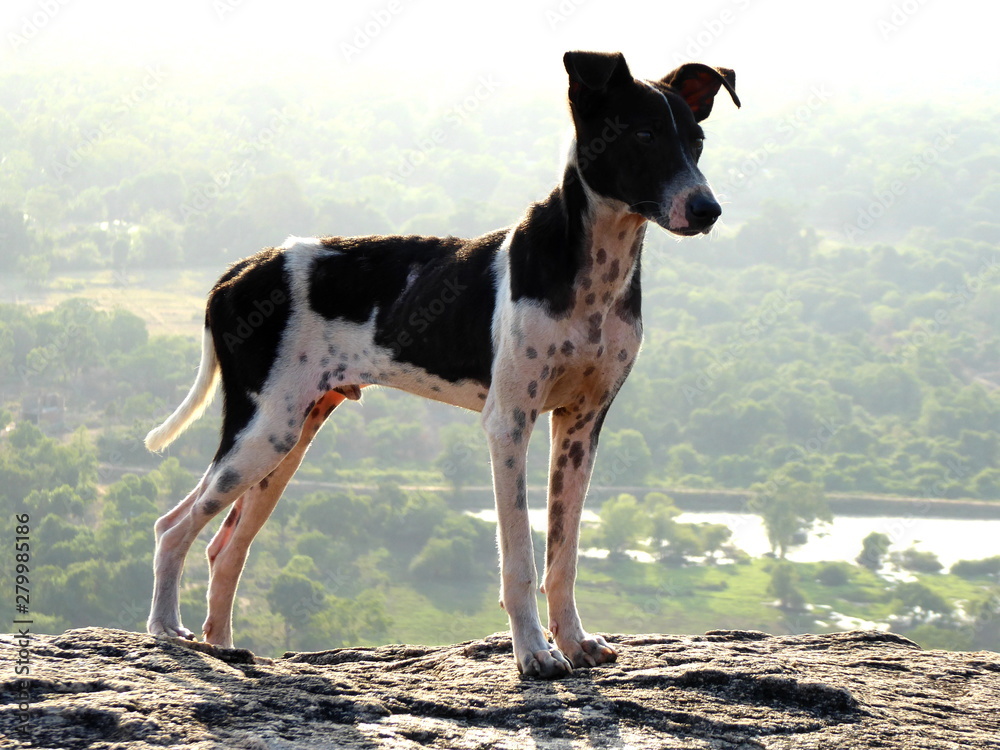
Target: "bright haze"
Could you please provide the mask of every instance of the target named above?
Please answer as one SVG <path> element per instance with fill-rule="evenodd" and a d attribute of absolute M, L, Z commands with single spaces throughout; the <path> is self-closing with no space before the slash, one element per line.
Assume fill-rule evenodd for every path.
<path fill-rule="evenodd" d="M 488 73 L 523 90 L 554 90 L 565 85 L 560 56 L 567 49 L 622 50 L 637 77 L 661 77 L 679 61 L 694 60 L 735 68 L 743 100 L 760 105 L 802 95 L 810 86 L 824 85 L 841 95 L 904 96 L 941 100 L 958 93 L 991 95 L 1000 76 L 1000 59 L 995 38 L 1000 6 L 969 0 L 845 0 L 812 4 L 787 0 L 726 0 L 694 3 L 630 2 L 619 0 L 509 0 L 487 4 L 452 0 L 385 0 L 325 3 L 296 0 L 175 0 L 169 3 L 141 3 L 130 0 L 7 0 L 0 14 L 0 64 L 12 68 L 70 62 L 76 68 L 95 64 L 164 65 L 200 78 L 247 75 L 268 78 L 293 75 L 327 78 L 333 91 L 344 79 L 390 81 L 446 92 Z"/>

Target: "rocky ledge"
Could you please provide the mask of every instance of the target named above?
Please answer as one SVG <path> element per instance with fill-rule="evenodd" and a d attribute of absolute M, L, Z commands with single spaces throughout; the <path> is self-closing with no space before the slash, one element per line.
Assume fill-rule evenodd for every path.
<path fill-rule="evenodd" d="M 925 651 L 903 637 L 877 632 L 852 632 L 829 635 L 770 636 L 759 632 L 715 631 L 702 636 L 607 635 L 620 651 L 619 661 L 553 683 L 520 679 L 512 662 L 510 637 L 501 634 L 458 645 L 438 647 L 389 646 L 291 654 L 279 659 L 263 659 L 241 649 L 225 650 L 121 631 L 93 628 L 34 638 L 30 645 L 30 676 L 14 674 L 20 648 L 15 636 L 1 635 L 0 746 L 13 748 L 108 749 L 177 748 L 267 750 L 299 748 L 610 748 L 821 749 L 1000 748 L 1000 654 Z M 19 705 L 24 686 L 31 690 L 28 714 Z"/>

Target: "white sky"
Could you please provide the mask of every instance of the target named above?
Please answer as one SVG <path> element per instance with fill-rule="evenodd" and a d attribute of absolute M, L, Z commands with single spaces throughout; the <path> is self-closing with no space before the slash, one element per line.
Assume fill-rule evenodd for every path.
<path fill-rule="evenodd" d="M 98 60 L 132 65 L 165 64 L 204 76 L 226 73 L 238 60 L 244 70 L 282 69 L 286 75 L 305 68 L 328 67 L 332 85 L 342 76 L 364 81 L 368 72 L 397 75 L 408 85 L 444 88 L 463 85 L 487 72 L 524 88 L 562 90 L 565 82 L 560 56 L 567 49 L 622 50 L 638 77 L 661 77 L 683 59 L 735 68 L 739 90 L 746 102 L 786 98 L 812 84 L 825 84 L 840 94 L 852 92 L 941 99 L 958 91 L 993 96 L 1000 78 L 1000 4 L 968 0 L 844 0 L 824 3 L 787 0 L 694 0 L 688 2 L 607 0 L 511 0 L 489 3 L 453 0 L 363 0 L 322 3 L 297 0 L 190 0 L 148 3 L 137 0 L 4 0 L 0 16 L 0 63 L 5 69 L 69 60 L 81 67 Z"/>

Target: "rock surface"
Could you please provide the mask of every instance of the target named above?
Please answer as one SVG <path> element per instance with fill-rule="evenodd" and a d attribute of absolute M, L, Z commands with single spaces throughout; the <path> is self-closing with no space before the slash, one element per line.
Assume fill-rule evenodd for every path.
<path fill-rule="evenodd" d="M 519 679 L 513 662 L 509 637 L 501 633 L 478 641 L 443 647 L 390 646 L 294 654 L 270 661 L 240 649 L 224 650 L 116 630 L 93 628 L 34 638 L 30 648 L 30 735 L 19 733 L 18 681 L 13 668 L 19 648 L 13 636 L 0 635 L 0 747 L 113 749 L 177 748 L 267 750 L 302 748 L 618 748 L 819 749 L 1000 748 L 1000 654 L 926 651 L 898 636 L 873 631 L 826 635 L 769 636 L 758 632 L 717 631 L 701 636 L 607 636 L 620 649 L 619 661 L 553 683 Z"/>

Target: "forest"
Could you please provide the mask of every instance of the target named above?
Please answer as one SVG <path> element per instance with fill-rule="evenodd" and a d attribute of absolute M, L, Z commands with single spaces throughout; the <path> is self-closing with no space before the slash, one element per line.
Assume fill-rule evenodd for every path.
<path fill-rule="evenodd" d="M 875 528 L 855 561 L 793 563 L 785 555 L 830 514 L 829 493 L 1000 502 L 1000 149 L 994 136 L 998 108 L 985 99 L 941 104 L 864 101 L 803 91 L 779 114 L 744 111 L 709 122 L 703 168 L 724 204 L 723 224 L 709 237 L 681 242 L 651 229 L 643 258 L 645 340 L 642 355 L 606 422 L 592 484 L 606 489 L 584 531 L 580 594 L 582 614 L 600 630 L 650 631 L 746 628 L 780 631 L 839 629 L 831 611 L 857 622 L 880 623 L 935 648 L 1000 648 L 1000 557 L 943 566 L 929 553 L 901 548 Z M 169 71 L 149 69 L 0 73 L 0 501 L 4 539 L 13 538 L 18 513 L 30 515 L 38 630 L 96 625 L 142 629 L 151 588 L 152 522 L 191 488 L 217 447 L 218 406 L 161 455 L 146 453 L 141 438 L 180 402 L 196 370 L 204 295 L 229 263 L 290 235 L 401 233 L 475 235 L 509 224 L 552 188 L 569 124 L 564 108 L 539 98 L 514 98 L 487 80 L 474 80 L 460 99 L 433 105 L 407 91 L 346 85 L 322 92 L 306 83 L 172 82 Z M 477 416 L 389 391 L 367 389 L 361 405 L 348 404 L 320 432 L 298 476 L 252 550 L 236 606 L 237 643 L 263 653 L 388 641 L 451 642 L 507 627 L 497 603 L 496 549 L 492 525 L 472 516 L 491 474 Z M 725 526 L 681 523 L 671 489 L 744 490 L 767 527 L 772 554 L 754 559 L 732 545 Z M 193 630 L 204 616 L 207 567 L 200 552 L 189 557 L 182 605 Z M 544 508 L 546 445 L 536 436 L 529 461 L 529 505 Z"/>

